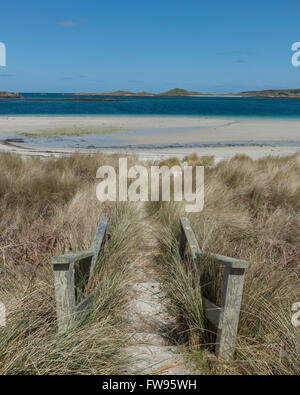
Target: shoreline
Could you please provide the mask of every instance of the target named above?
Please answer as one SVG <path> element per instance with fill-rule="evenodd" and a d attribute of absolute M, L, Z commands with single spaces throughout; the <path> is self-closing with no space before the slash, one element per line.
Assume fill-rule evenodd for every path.
<path fill-rule="evenodd" d="M 72 135 L 69 132 L 81 130 L 80 136 L 86 136 L 84 129 L 88 130 L 90 135 L 94 129 L 97 137 L 97 131 L 106 128 L 119 129 L 108 134 L 112 141 L 121 137 L 124 141 L 124 145 L 146 145 L 180 144 L 228 142 L 237 141 L 241 142 L 258 141 L 291 141 L 300 142 L 300 119 L 249 118 L 233 117 L 206 117 L 164 116 L 81 116 L 74 117 L 49 116 L 20 116 L 16 117 L 0 117 L 0 138 L 4 139 L 9 138 L 21 137 L 28 133 L 39 136 L 39 132 L 49 130 L 47 137 L 51 137 L 51 129 L 56 136 L 55 130 L 64 129 L 68 131 L 67 135 Z M 60 135 L 64 136 L 62 131 Z"/>
<path fill-rule="evenodd" d="M 264 117 L 205 116 L 196 116 L 168 115 L 164 116 L 150 115 L 85 115 L 52 115 L 48 116 L 40 115 L 22 115 L 12 116 L 0 115 L 0 136 L 4 134 L 31 132 L 41 129 L 50 128 L 56 129 L 64 127 L 71 128 L 109 126 L 124 127 L 124 130 L 135 129 L 147 130 L 148 129 L 196 127 L 211 127 L 215 128 L 217 127 L 238 124 L 245 129 L 249 127 L 253 129 L 259 127 L 264 135 L 265 130 L 269 128 L 276 130 L 281 127 L 285 129 L 280 131 L 279 140 L 300 140 L 300 118 Z M 282 134 L 287 132 L 292 134 L 294 138 L 288 137 Z M 256 139 L 254 133 L 246 139 Z M 260 135 L 260 140 L 267 140 Z M 235 140 L 241 140 L 240 136 Z"/>
<path fill-rule="evenodd" d="M 181 157 L 194 152 L 201 156 L 208 155 L 215 155 L 218 161 L 231 157 L 238 153 L 248 155 L 254 158 L 269 155 L 292 155 L 300 150 L 300 120 L 287 119 L 216 117 L 152 116 L 60 116 L 21 116 L 15 117 L 0 116 L 0 152 L 13 152 L 23 155 L 33 155 L 46 156 L 53 155 L 69 155 L 75 152 L 79 152 L 83 154 L 93 154 L 97 152 L 110 153 L 123 153 L 127 155 L 137 155 L 143 160 L 162 159 L 174 156 Z M 4 140 L 19 137 L 22 133 L 37 132 L 42 129 L 54 130 L 60 128 L 80 128 L 95 129 L 100 127 L 118 127 L 120 131 L 109 133 L 105 138 L 112 143 L 109 148 L 101 147 L 101 135 L 93 135 L 95 139 L 99 141 L 100 148 L 82 148 L 77 146 L 65 148 L 59 146 L 59 140 L 64 140 L 65 136 L 57 138 L 57 146 L 53 136 L 52 146 L 47 146 L 40 137 L 33 137 L 39 143 L 34 146 L 16 143 L 10 144 Z M 89 138 L 87 134 L 83 134 L 79 136 L 66 137 L 75 142 Z M 288 146 L 287 142 L 293 142 L 295 146 Z M 230 145 L 236 141 L 241 145 Z M 272 145 L 267 144 L 272 141 Z M 145 148 L 141 148 L 144 144 Z"/>
<path fill-rule="evenodd" d="M 23 157 L 31 156 L 46 157 L 56 157 L 69 156 L 78 153 L 84 155 L 94 155 L 98 153 L 108 154 L 106 155 L 117 154 L 127 156 L 136 156 L 141 162 L 154 162 L 176 157 L 181 160 L 186 156 L 195 153 L 199 156 L 214 156 L 216 164 L 223 160 L 227 160 L 238 154 L 246 155 L 253 159 L 269 156 L 286 156 L 293 155 L 300 152 L 300 147 L 256 146 L 237 146 L 215 147 L 187 148 L 169 148 L 151 149 L 147 148 L 143 149 L 138 148 L 128 149 L 117 148 L 113 149 L 109 148 L 87 149 L 65 148 L 59 148 L 33 147 L 10 143 L 0 140 L 0 153 L 10 153 L 19 155 Z"/>

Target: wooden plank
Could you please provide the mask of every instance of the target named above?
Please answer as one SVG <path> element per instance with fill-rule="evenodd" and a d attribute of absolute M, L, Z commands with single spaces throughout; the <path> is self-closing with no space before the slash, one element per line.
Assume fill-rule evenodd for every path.
<path fill-rule="evenodd" d="M 52 257 L 51 261 L 53 265 L 57 314 L 59 331 L 63 331 L 67 329 L 71 321 L 73 321 L 76 314 L 77 318 L 83 319 L 87 315 L 89 307 L 94 298 L 94 293 L 92 293 L 80 303 L 76 307 L 76 293 L 83 293 L 86 284 L 96 263 L 99 252 L 105 242 L 108 218 L 103 216 L 99 222 L 96 234 L 90 249 L 86 251 L 58 256 Z M 76 262 L 77 272 L 75 276 L 75 264 Z"/>
<path fill-rule="evenodd" d="M 90 307 L 94 300 L 95 294 L 95 292 L 92 292 L 80 303 L 75 307 L 76 315 L 76 320 L 81 321 L 85 319 L 88 314 Z"/>
<path fill-rule="evenodd" d="M 216 354 L 221 358 L 228 360 L 233 359 L 239 320 L 240 308 L 242 299 L 244 278 L 245 269 L 239 269 L 226 267 L 224 271 L 222 298 L 221 306 L 223 310 L 221 317 L 220 328 L 218 331 L 216 345 Z"/>
<path fill-rule="evenodd" d="M 240 259 L 233 258 L 217 254 L 209 253 L 202 253 L 194 233 L 192 229 L 189 221 L 185 216 L 179 219 L 181 224 L 181 229 L 185 236 L 187 244 L 188 244 L 192 254 L 193 259 L 199 259 L 200 255 L 204 255 L 214 260 L 218 263 L 226 267 L 233 268 L 241 268 L 245 269 L 248 268 L 248 262 L 244 260 Z"/>
<path fill-rule="evenodd" d="M 233 258 L 217 254 L 208 254 L 208 256 L 210 256 L 218 263 L 224 266 L 231 268 L 241 268 L 245 269 L 248 268 L 248 262 L 244 260 Z"/>
<path fill-rule="evenodd" d="M 92 259 L 90 273 L 91 275 L 95 267 L 98 257 L 99 252 L 106 240 L 106 233 L 107 229 L 108 219 L 107 217 L 102 217 L 98 225 L 94 240 L 91 246 L 91 250 L 95 253 Z"/>
<path fill-rule="evenodd" d="M 208 299 L 203 296 L 202 295 L 202 300 L 204 312 L 206 317 L 217 329 L 221 329 L 222 325 L 222 321 L 221 317 L 222 313 L 222 308 L 216 305 Z"/>
<path fill-rule="evenodd" d="M 218 329 L 216 347 L 216 354 L 221 358 L 228 360 L 233 358 L 237 334 L 242 296 L 245 270 L 248 266 L 248 262 L 240 259 L 232 258 L 217 254 L 206 253 L 202 255 L 209 257 L 217 263 L 224 266 L 224 272 L 221 307 L 220 308 L 204 297 L 202 297 L 204 311 L 208 320 Z M 186 242 L 189 246 L 193 259 L 199 261 L 202 254 L 189 221 L 187 218 L 180 218 L 181 228 L 181 250 Z"/>
<path fill-rule="evenodd" d="M 74 262 L 69 264 L 59 265 L 59 268 L 55 268 L 56 265 L 54 265 L 54 279 L 56 302 L 56 307 L 58 323 L 58 328 L 60 332 L 66 330 L 70 323 L 72 319 L 75 305 L 75 298 L 74 275 Z"/>
<path fill-rule="evenodd" d="M 92 250 L 86 250 L 88 251 L 83 251 L 78 253 L 61 255 L 62 256 L 56 256 L 52 257 L 51 261 L 53 265 L 58 265 L 63 264 L 61 265 L 68 264 L 69 264 L 73 262 L 80 261 L 84 259 L 89 257 L 93 257 L 94 253 Z"/>
<path fill-rule="evenodd" d="M 181 217 L 180 220 L 181 226 L 185 236 L 187 244 L 188 245 L 193 259 L 198 261 L 201 255 L 201 251 L 198 243 L 189 221 L 186 217 Z"/>

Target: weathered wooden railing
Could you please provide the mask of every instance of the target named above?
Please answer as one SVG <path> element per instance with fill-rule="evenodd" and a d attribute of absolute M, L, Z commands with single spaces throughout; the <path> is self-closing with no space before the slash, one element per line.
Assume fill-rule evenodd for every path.
<path fill-rule="evenodd" d="M 216 254 L 209 254 L 205 253 L 205 256 L 224 266 L 223 285 L 221 300 L 221 307 L 217 306 L 211 301 L 203 296 L 202 297 L 203 310 L 206 318 L 217 330 L 216 349 L 216 353 L 218 357 L 229 360 L 233 358 L 236 340 L 243 291 L 243 287 L 245 270 L 248 266 L 248 262 L 238 259 L 228 257 Z M 181 228 L 180 253 L 182 258 L 184 258 L 187 244 L 188 245 L 192 258 L 196 262 L 201 265 L 201 258 L 202 254 L 188 218 L 180 218 Z"/>
<path fill-rule="evenodd" d="M 106 235 L 108 218 L 104 217 L 100 221 L 92 244 L 89 250 L 77 253 L 52 257 L 51 261 L 53 265 L 57 315 L 58 323 L 58 328 L 60 332 L 66 330 L 71 322 L 83 320 L 88 313 L 89 309 L 94 297 L 94 292 L 90 293 L 84 300 L 83 298 L 85 289 L 91 278 L 93 272 L 101 249 L 104 245 L 106 241 Z"/>

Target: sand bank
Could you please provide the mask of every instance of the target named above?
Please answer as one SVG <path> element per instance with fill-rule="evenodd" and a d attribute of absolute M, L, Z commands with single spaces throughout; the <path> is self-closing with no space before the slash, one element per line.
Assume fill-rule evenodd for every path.
<path fill-rule="evenodd" d="M 18 133 L 25 133 L 48 129 L 78 128 L 80 129 L 85 128 L 89 129 L 103 127 L 124 128 L 124 130 L 143 129 L 155 129 L 164 128 L 214 126 L 220 126 L 226 122 L 225 118 L 220 119 L 216 118 L 212 119 L 197 117 L 172 117 L 150 116 L 15 116 L 0 116 L 0 135 L 6 135 Z"/>
<path fill-rule="evenodd" d="M 61 117 L 27 116 L 9 117 L 0 117 L 0 135 L 5 138 L 23 133 L 54 128 L 98 128 L 99 126 L 117 128 L 124 128 L 124 130 L 135 130 L 136 132 L 125 137 L 126 141 L 121 143 L 119 147 L 107 149 L 103 148 L 95 149 L 80 149 L 79 151 L 87 154 L 101 151 L 109 153 L 116 152 L 138 155 L 141 160 L 156 160 L 173 156 L 177 156 L 181 158 L 187 154 L 195 152 L 199 155 L 215 155 L 217 161 L 231 157 L 238 153 L 246 154 L 254 158 L 269 155 L 288 155 L 300 151 L 300 120 L 277 119 L 203 117 L 112 116 L 95 116 Z M 3 140 L 0 145 L 0 151 L 7 151 L 19 153 L 25 155 L 67 155 L 79 150 L 75 148 L 56 148 L 30 147 L 19 144 L 7 144 Z M 160 145 L 169 144 L 218 143 L 220 142 L 245 142 L 246 146 L 204 147 L 175 148 L 145 149 L 134 148 L 139 145 Z M 271 141 L 275 142 L 275 146 L 269 146 L 262 144 L 258 146 L 247 146 L 248 142 L 265 142 Z M 280 146 L 282 142 L 296 142 L 295 146 Z M 122 145 L 132 145 L 132 149 L 121 149 Z M 118 139 L 118 133 L 113 133 L 111 139 Z M 180 131 L 170 131 L 171 128 L 180 128 Z M 187 128 L 196 128 L 191 131 Z M 164 129 L 169 129 L 167 133 Z"/>
<path fill-rule="evenodd" d="M 199 130 L 190 130 L 164 134 L 156 133 L 154 137 L 150 132 L 147 136 L 144 132 L 127 138 L 137 144 L 163 144 L 172 141 L 173 143 L 188 142 L 244 141 L 300 141 L 300 119 L 250 118 L 197 117 L 151 116 L 68 116 L 63 117 L 59 116 L 22 116 L 14 117 L 0 116 L 0 135 L 5 136 L 48 129 L 64 128 L 95 129 L 101 127 L 124 128 L 124 130 L 150 130 L 169 128 L 195 128 L 199 127 Z"/>

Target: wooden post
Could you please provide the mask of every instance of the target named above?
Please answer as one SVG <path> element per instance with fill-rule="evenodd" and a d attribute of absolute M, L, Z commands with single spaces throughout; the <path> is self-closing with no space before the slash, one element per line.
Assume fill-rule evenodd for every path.
<path fill-rule="evenodd" d="M 245 268 L 234 268 L 227 265 L 224 270 L 222 297 L 222 301 L 221 305 L 222 311 L 220 317 L 219 329 L 217 333 L 216 350 L 217 356 L 226 360 L 229 360 L 233 358 L 239 321 L 240 310 L 242 298 Z"/>
<path fill-rule="evenodd" d="M 51 261 L 53 265 L 55 290 L 57 315 L 58 321 L 58 328 L 60 332 L 66 330 L 70 323 L 74 318 L 76 302 L 75 263 L 89 258 L 91 259 L 94 255 L 93 251 L 88 250 L 75 254 L 67 254 L 65 255 L 52 257 Z"/>
<path fill-rule="evenodd" d="M 188 219 L 184 217 L 180 218 L 181 231 L 180 248 L 180 253 L 182 258 L 184 258 L 185 250 L 187 245 L 189 246 L 190 252 L 193 260 L 197 262 L 200 258 L 201 254 L 201 249 L 200 251 L 199 245 L 192 229 L 190 223 Z"/>
<path fill-rule="evenodd" d="M 65 264 L 57 263 L 53 259 L 54 280 L 56 300 L 56 307 L 58 323 L 58 328 L 59 332 L 66 330 L 69 324 L 73 317 L 72 316 L 74 312 L 75 306 L 75 285 L 74 266 L 74 262 L 64 263 Z"/>
<path fill-rule="evenodd" d="M 88 312 L 88 308 L 94 299 L 95 293 L 89 295 L 83 300 L 79 301 L 84 297 L 84 291 L 88 282 L 90 281 L 92 273 L 96 264 L 99 253 L 106 241 L 106 235 L 108 218 L 104 217 L 99 222 L 96 234 L 93 242 L 89 250 L 60 256 L 52 257 L 52 262 L 53 266 L 57 316 L 58 322 L 58 328 L 59 332 L 65 331 L 74 319 L 79 318 L 84 318 Z M 74 272 L 77 266 L 76 273 Z"/>
<path fill-rule="evenodd" d="M 104 244 L 106 241 L 106 235 L 108 219 L 107 217 L 102 217 L 98 225 L 98 227 L 96 232 L 95 237 L 91 246 L 91 250 L 94 252 L 94 256 L 92 258 L 90 273 L 91 276 L 93 272 L 98 258 L 99 252 L 101 248 Z"/>
<path fill-rule="evenodd" d="M 215 305 L 214 303 L 202 296 L 203 307 L 206 317 L 217 329 L 216 354 L 221 358 L 228 360 L 233 358 L 238 326 L 242 298 L 245 269 L 248 268 L 248 262 L 243 260 L 205 252 L 205 256 L 209 257 L 219 264 L 224 266 L 224 273 L 222 295 L 222 302 L 221 307 Z M 195 236 L 188 219 L 184 217 L 180 218 L 181 228 L 180 253 L 182 257 L 187 244 L 188 244 L 191 255 L 194 260 L 199 262 L 202 254 Z"/>

